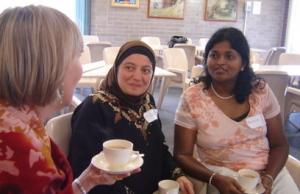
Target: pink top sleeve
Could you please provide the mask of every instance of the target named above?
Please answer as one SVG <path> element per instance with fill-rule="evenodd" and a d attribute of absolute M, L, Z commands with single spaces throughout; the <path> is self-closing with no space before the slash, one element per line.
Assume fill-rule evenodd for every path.
<path fill-rule="evenodd" d="M 268 84 L 266 84 L 265 88 L 265 92 L 266 92 L 263 98 L 264 103 L 262 103 L 263 107 L 263 114 L 265 118 L 265 119 L 269 119 L 274 117 L 280 113 L 280 106 L 277 99 Z"/>

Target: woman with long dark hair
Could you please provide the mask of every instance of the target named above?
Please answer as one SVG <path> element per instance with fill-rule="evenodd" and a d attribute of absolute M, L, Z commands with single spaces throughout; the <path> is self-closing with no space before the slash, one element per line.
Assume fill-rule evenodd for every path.
<path fill-rule="evenodd" d="M 277 194 L 286 193 L 291 193 L 295 194 L 299 192 L 295 184 L 284 166 L 288 155 L 288 144 L 283 131 L 279 105 L 276 98 L 267 83 L 255 75 L 249 63 L 249 45 L 244 35 L 240 30 L 233 28 L 223 28 L 214 33 L 206 45 L 204 57 L 205 75 L 199 78 L 199 83 L 187 89 L 181 99 L 176 113 L 175 124 L 175 146 L 174 151 L 175 157 L 183 169 L 191 176 L 208 183 L 208 193 L 239 194 L 246 192 L 234 177 L 237 175 L 237 171 L 243 168 L 259 171 L 262 185 L 250 192 L 260 193 L 260 192 Z"/>

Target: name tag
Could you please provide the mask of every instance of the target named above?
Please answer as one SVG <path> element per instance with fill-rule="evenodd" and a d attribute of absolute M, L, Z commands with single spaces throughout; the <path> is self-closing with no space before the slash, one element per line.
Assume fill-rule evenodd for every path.
<path fill-rule="evenodd" d="M 246 122 L 249 127 L 252 128 L 262 127 L 262 126 L 266 125 L 265 120 L 262 114 L 260 114 L 250 117 L 246 118 Z"/>
<path fill-rule="evenodd" d="M 147 122 L 150 123 L 153 121 L 158 119 L 158 110 L 156 109 L 151 109 L 149 110 L 143 114 L 144 117 Z"/>

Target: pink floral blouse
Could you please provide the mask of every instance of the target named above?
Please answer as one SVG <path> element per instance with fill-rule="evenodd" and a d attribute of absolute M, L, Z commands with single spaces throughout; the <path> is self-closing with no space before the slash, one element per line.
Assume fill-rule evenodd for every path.
<path fill-rule="evenodd" d="M 73 180 L 71 169 L 65 157 L 55 144 L 50 139 L 48 135 L 46 135 L 45 130 L 35 111 L 31 108 L 27 107 L 21 108 L 15 108 L 0 100 L 0 193 L 8 193 L 37 194 L 48 193 L 46 194 L 63 193 L 72 193 L 72 178 Z"/>
<path fill-rule="evenodd" d="M 176 112 L 175 123 L 191 130 L 197 130 L 197 138 L 195 148 L 195 155 L 200 162 L 211 165 L 226 167 L 235 170 L 242 168 L 250 168 L 256 170 L 260 170 L 264 169 L 268 161 L 269 143 L 266 136 L 267 130 L 265 119 L 270 119 L 280 113 L 280 108 L 276 98 L 267 84 L 261 89 L 254 89 L 249 97 L 250 111 L 246 118 L 239 122 L 234 121 L 223 113 L 209 96 L 207 90 L 203 90 L 203 84 L 201 83 L 187 89 L 182 96 Z"/>

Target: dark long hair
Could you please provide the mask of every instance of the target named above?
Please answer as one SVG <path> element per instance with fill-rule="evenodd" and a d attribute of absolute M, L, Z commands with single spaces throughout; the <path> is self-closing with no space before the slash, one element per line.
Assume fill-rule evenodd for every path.
<path fill-rule="evenodd" d="M 207 62 L 208 56 L 210 51 L 213 47 L 216 44 L 224 41 L 228 41 L 233 49 L 239 53 L 241 57 L 244 70 L 239 72 L 234 88 L 234 92 L 235 98 L 238 103 L 243 103 L 247 98 L 250 94 L 253 87 L 258 87 L 262 79 L 256 76 L 253 70 L 250 66 L 250 50 L 248 42 L 246 38 L 241 31 L 235 28 L 229 27 L 227 28 L 222 28 L 215 32 L 210 39 L 207 44 L 205 49 L 204 58 L 204 66 L 205 72 L 204 76 L 199 78 L 198 82 L 203 82 L 205 86 L 204 88 L 207 89 L 209 88 L 212 81 L 212 78 L 208 71 Z"/>

